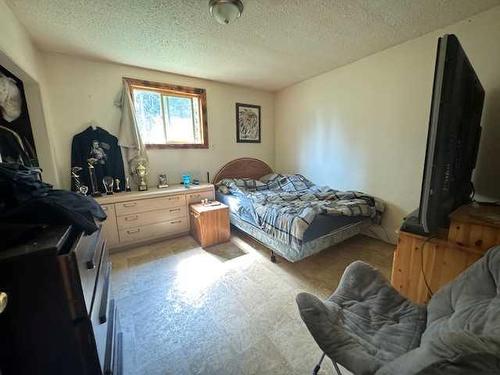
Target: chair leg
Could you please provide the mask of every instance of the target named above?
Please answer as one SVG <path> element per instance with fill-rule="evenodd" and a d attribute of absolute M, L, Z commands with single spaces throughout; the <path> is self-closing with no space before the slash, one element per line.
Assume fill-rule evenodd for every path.
<path fill-rule="evenodd" d="M 333 359 L 332 361 L 333 365 L 338 375 L 342 375 L 342 373 L 339 368 L 337 364 Z"/>
<path fill-rule="evenodd" d="M 322 361 L 324 360 L 325 354 L 326 353 L 323 353 L 319 361 L 316 366 L 315 366 L 313 370 L 312 375 L 317 375 L 321 367 Z"/>
<path fill-rule="evenodd" d="M 270 258 L 272 263 L 276 263 L 276 257 L 273 250 L 272 252 L 271 250 L 271 254 Z"/>
<path fill-rule="evenodd" d="M 318 375 L 320 368 L 321 370 L 321 365 L 326 355 L 325 353 L 322 353 L 322 355 L 316 366 L 315 366 L 313 370 L 312 375 Z M 343 375 L 338 366 L 336 362 L 332 359 L 332 362 L 335 369 L 337 373 L 337 375 Z"/>

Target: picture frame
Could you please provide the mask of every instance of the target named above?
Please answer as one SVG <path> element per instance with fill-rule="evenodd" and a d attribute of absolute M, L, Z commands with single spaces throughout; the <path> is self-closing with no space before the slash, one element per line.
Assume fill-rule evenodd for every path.
<path fill-rule="evenodd" d="M 241 103 L 236 103 L 236 139 L 237 143 L 261 143 L 261 106 Z"/>

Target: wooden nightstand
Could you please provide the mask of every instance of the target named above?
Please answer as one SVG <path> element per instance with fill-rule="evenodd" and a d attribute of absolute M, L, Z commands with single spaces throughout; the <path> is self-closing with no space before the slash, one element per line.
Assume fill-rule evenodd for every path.
<path fill-rule="evenodd" d="M 202 247 L 206 247 L 228 241 L 230 237 L 229 213 L 228 206 L 223 204 L 215 205 L 205 205 L 201 204 L 194 204 L 190 206 L 190 213 L 191 233 L 194 238 L 200 243 Z"/>

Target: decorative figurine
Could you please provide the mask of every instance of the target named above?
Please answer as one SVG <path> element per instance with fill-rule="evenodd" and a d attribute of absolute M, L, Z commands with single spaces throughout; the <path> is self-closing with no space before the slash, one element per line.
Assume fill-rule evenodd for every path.
<path fill-rule="evenodd" d="M 189 188 L 191 184 L 191 175 L 187 174 L 183 174 L 185 175 L 182 175 L 182 181 L 185 188 Z"/>
<path fill-rule="evenodd" d="M 160 174 L 158 177 L 158 182 L 159 180 L 158 187 L 159 189 L 163 188 L 167 188 L 169 185 L 167 183 L 167 175 L 165 174 Z"/>
<path fill-rule="evenodd" d="M 113 178 L 109 176 L 105 176 L 102 181 L 107 195 L 113 195 L 113 190 L 114 182 Z"/>
<path fill-rule="evenodd" d="M 126 178 L 126 183 L 125 190 L 126 192 L 130 192 L 131 191 L 130 182 L 130 178 L 128 175 Z"/>
<path fill-rule="evenodd" d="M 94 165 L 97 161 L 95 158 L 89 158 L 88 161 L 89 177 L 91 185 L 91 195 L 94 197 L 98 197 L 103 195 L 99 192 L 97 185 L 97 179 L 96 177 Z"/>
<path fill-rule="evenodd" d="M 119 178 L 115 178 L 115 183 L 114 192 L 116 193 L 120 193 L 121 191 L 120 186 L 120 182 L 121 182 Z"/>

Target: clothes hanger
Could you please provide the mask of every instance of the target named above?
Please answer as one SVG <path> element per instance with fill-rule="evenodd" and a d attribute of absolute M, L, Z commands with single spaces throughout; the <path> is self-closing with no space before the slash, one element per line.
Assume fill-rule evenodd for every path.
<path fill-rule="evenodd" d="M 97 130 L 98 125 L 96 121 L 92 120 L 89 124 L 93 131 L 94 129 L 94 131 Z"/>

